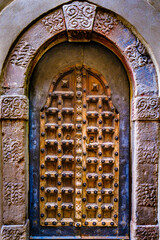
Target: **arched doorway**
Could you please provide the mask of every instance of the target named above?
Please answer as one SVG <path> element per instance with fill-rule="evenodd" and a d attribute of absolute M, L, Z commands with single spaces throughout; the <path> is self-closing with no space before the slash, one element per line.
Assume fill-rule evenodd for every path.
<path fill-rule="evenodd" d="M 48 49 L 62 42 L 76 42 L 90 42 L 87 46 L 88 50 L 92 41 L 100 43 L 114 52 L 123 63 L 130 81 L 132 102 L 131 107 L 131 145 L 132 167 L 133 172 L 132 181 L 132 196 L 131 227 L 131 238 L 140 239 L 151 238 L 158 239 L 158 227 L 157 223 L 158 211 L 158 143 L 159 97 L 157 67 L 154 58 L 148 52 L 149 50 L 139 33 L 132 32 L 132 26 L 119 16 L 111 11 L 107 10 L 108 4 L 104 9 L 84 1 L 74 1 L 66 5 L 61 6 L 46 14 L 37 20 L 20 35 L 6 58 L 2 75 L 2 89 L 3 94 L 0 99 L 1 105 L 2 133 L 2 163 L 3 175 L 2 184 L 4 193 L 3 206 L 3 223 L 1 234 L 4 239 L 9 236 L 23 238 L 29 238 L 28 233 L 29 235 L 28 206 L 28 165 L 29 161 L 28 156 L 28 134 L 27 130 L 28 112 L 28 84 L 35 65 Z M 128 79 L 126 84 L 118 86 L 119 81 L 114 84 L 104 71 L 105 69 L 112 70 L 112 74 L 116 73 L 112 63 L 108 69 L 102 63 L 102 53 L 85 62 L 77 60 L 91 55 L 78 51 L 76 61 L 72 57 L 62 65 L 58 64 L 52 68 L 60 72 L 64 72 L 65 67 L 81 64 L 93 69 L 100 73 L 107 81 L 112 93 L 112 101 L 122 118 L 122 114 L 119 109 L 121 105 L 117 93 L 125 93 L 123 86 L 128 86 Z M 125 190 L 127 187 L 124 183 L 122 190 L 123 201 L 120 202 L 119 217 L 122 231 L 120 235 L 125 235 L 126 217 L 124 210 L 128 209 L 126 196 L 128 196 Z M 121 181 L 126 183 L 126 177 L 128 172 L 122 165 L 126 166 L 126 159 L 128 159 L 128 152 L 127 148 L 123 159 L 120 164 L 124 170 L 120 173 Z M 36 102 L 37 107 L 43 102 L 45 105 L 49 85 L 43 88 L 44 98 L 40 96 L 39 101 Z M 120 130 L 120 138 L 125 140 L 126 127 L 125 123 Z M 48 77 L 45 67 L 43 74 L 47 77 L 46 82 L 52 84 L 53 75 Z M 38 126 L 38 122 L 35 117 L 32 129 L 39 132 Z M 33 207 L 33 216 L 37 212 L 39 200 L 37 200 Z M 36 150 L 39 137 L 30 142 Z M 32 173 L 31 167 L 31 176 L 37 179 L 39 172 Z M 32 226 L 38 224 L 39 215 L 31 225 Z M 121 150 L 128 146 L 128 142 L 123 142 Z M 34 197 L 39 196 L 38 190 L 33 190 Z M 13 196 L 17 196 L 17 191 L 19 197 L 15 202 Z M 44 230 L 39 226 L 38 230 L 45 234 Z M 63 234 L 58 230 L 57 235 L 59 236 Z M 46 238 L 52 238 L 51 228 L 49 228 L 51 236 Z M 62 52 L 61 59 L 66 59 Z M 127 115 L 129 111 L 126 106 L 127 112 L 122 112 Z M 40 237 L 29 237 L 36 240 Z M 69 51 L 67 56 L 71 56 L 71 51 Z M 95 60 L 99 61 L 94 67 Z M 34 234 L 39 234 L 35 229 Z M 58 58 L 53 62 L 58 62 L 59 54 Z M 38 111 L 32 111 L 33 115 Z M 29 104 L 33 106 L 34 101 Z M 37 94 L 33 93 L 36 99 Z M 122 105 L 125 104 L 125 97 Z M 37 154 L 31 157 L 36 158 Z M 113 88 L 118 87 L 117 91 Z M 116 233 L 108 233 L 112 235 Z"/>
<path fill-rule="evenodd" d="M 88 236 L 97 238 L 108 237 L 112 237 L 128 239 L 129 233 L 129 85 L 127 75 L 120 60 L 109 50 L 99 44 L 93 43 L 64 43 L 52 48 L 45 54 L 37 65 L 32 75 L 30 87 L 30 210 L 31 232 L 32 240 L 34 237 L 43 236 L 62 237 L 66 236 L 84 238 Z"/>

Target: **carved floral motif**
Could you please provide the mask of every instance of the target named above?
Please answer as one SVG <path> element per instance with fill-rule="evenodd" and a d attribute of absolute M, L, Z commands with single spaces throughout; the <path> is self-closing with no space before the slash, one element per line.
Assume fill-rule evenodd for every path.
<path fill-rule="evenodd" d="M 100 11 L 96 14 L 93 30 L 95 31 L 101 33 L 105 35 L 109 34 L 110 32 L 118 23 L 117 19 L 115 19 L 111 14 L 104 12 Z"/>
<path fill-rule="evenodd" d="M 4 184 L 4 196 L 5 202 L 6 202 L 8 206 L 13 205 L 19 205 L 24 203 L 24 185 L 20 183 L 16 183 L 6 182 Z"/>
<path fill-rule="evenodd" d="M 158 232 L 158 228 L 154 227 L 138 227 L 136 230 L 136 239 L 139 240 L 158 240 L 158 236 L 159 236 Z"/>
<path fill-rule="evenodd" d="M 156 198 L 157 200 L 157 193 L 156 186 L 155 186 L 151 184 L 143 183 L 145 184 L 140 184 L 138 187 L 137 193 L 138 203 L 139 206 L 154 207 L 157 205 Z"/>
<path fill-rule="evenodd" d="M 12 55 L 10 61 L 11 63 L 17 65 L 17 66 L 26 67 L 29 62 L 34 55 L 35 55 L 35 51 L 36 51 L 29 43 L 23 40 L 16 46 L 16 47 L 13 54 Z"/>
<path fill-rule="evenodd" d="M 155 97 L 140 97 L 142 98 L 137 98 L 135 101 L 135 107 L 134 105 L 135 111 L 135 117 L 139 119 L 159 119 L 159 111 L 160 113 L 159 106 L 159 98 Z"/>
<path fill-rule="evenodd" d="M 17 119 L 21 118 L 25 118 L 26 119 L 28 115 L 28 104 L 27 99 L 26 97 L 12 96 L 2 97 L 1 107 L 2 109 L 2 118 Z"/>
<path fill-rule="evenodd" d="M 70 4 L 64 5 L 63 8 L 67 30 L 92 30 L 93 23 L 95 14 L 96 6 L 92 4 L 85 2 L 81 2 L 75 1 L 77 2 L 73 2 Z"/>
<path fill-rule="evenodd" d="M 42 22 L 46 28 L 48 32 L 49 31 L 51 33 L 56 33 L 60 31 L 65 30 L 64 18 L 63 13 L 61 9 L 57 10 L 52 14 L 46 17 L 42 20 Z"/>
<path fill-rule="evenodd" d="M 144 66 L 149 63 L 151 63 L 151 60 L 149 56 L 147 51 L 143 45 L 139 40 L 138 38 L 133 44 L 128 46 L 125 50 L 125 53 L 128 59 L 132 64 L 134 68 L 136 68 Z"/>

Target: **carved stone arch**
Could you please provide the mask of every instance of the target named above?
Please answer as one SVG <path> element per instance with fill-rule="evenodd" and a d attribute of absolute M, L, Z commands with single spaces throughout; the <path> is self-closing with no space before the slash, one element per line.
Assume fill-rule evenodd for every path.
<path fill-rule="evenodd" d="M 2 121 L 2 131 L 3 135 L 2 140 L 3 176 L 3 191 L 7 193 L 7 201 L 9 202 L 4 204 L 4 214 L 3 219 L 4 225 L 2 229 L 2 238 L 6 240 L 11 233 L 14 237 L 17 231 L 18 236 L 26 238 L 27 226 L 24 227 L 25 223 L 25 209 L 27 206 L 27 199 L 24 206 L 21 200 L 17 200 L 16 204 L 11 204 L 13 196 L 19 194 L 23 191 L 24 197 L 27 193 L 26 183 L 28 174 L 24 174 L 26 168 L 27 156 L 27 143 L 28 139 L 26 136 L 26 121 L 28 118 L 28 101 L 26 96 L 28 89 L 27 85 L 31 74 L 34 67 L 40 58 L 48 49 L 57 44 L 65 41 L 76 42 L 97 41 L 113 51 L 122 61 L 127 71 L 131 83 L 133 95 L 132 98 L 132 140 L 132 155 L 133 169 L 137 171 L 132 181 L 133 186 L 131 195 L 137 199 L 132 204 L 132 237 L 138 239 L 158 239 L 157 213 L 158 203 L 157 191 L 158 179 L 158 120 L 160 119 L 158 89 L 158 82 L 156 69 L 151 57 L 144 46 L 140 41 L 115 13 L 105 9 L 100 8 L 93 4 L 83 1 L 73 1 L 72 3 L 66 4 L 50 12 L 38 20 L 20 36 L 7 58 L 2 78 L 4 95 L 0 98 L 1 110 L 0 114 Z M 16 161 L 16 167 L 21 169 L 18 174 L 18 180 L 16 176 L 8 176 L 7 171 Z M 22 214 L 20 217 L 16 215 L 16 206 L 22 208 Z M 14 210 L 15 215 L 8 217 L 8 212 Z M 23 185 L 17 185 L 19 180 Z M 6 200 L 6 194 L 4 194 L 4 203 Z M 12 132 L 7 129 L 13 128 Z M 12 228 L 7 225 L 13 224 Z M 143 178 L 141 172 L 145 173 Z M 142 216 L 147 215 L 146 219 Z M 15 142 L 15 135 L 17 139 Z"/>

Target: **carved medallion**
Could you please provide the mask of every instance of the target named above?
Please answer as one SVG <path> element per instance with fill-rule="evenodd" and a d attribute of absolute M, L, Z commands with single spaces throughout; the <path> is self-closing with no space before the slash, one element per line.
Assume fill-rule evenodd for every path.
<path fill-rule="evenodd" d="M 66 26 L 68 33 L 69 41 L 89 41 L 91 36 L 92 26 L 93 28 L 93 23 L 95 15 L 96 6 L 87 2 L 83 2 L 75 1 L 70 4 L 64 5 L 63 8 L 65 18 Z"/>

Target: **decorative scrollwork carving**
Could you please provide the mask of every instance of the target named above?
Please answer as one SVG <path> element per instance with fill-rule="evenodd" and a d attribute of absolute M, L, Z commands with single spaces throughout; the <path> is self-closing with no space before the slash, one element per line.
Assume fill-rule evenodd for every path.
<path fill-rule="evenodd" d="M 138 205 L 141 206 L 149 207 L 153 207 L 157 206 L 157 200 L 156 202 L 157 197 L 157 193 L 156 186 L 155 186 L 151 184 L 143 183 L 145 184 L 141 184 L 138 186 L 137 195 Z"/>
<path fill-rule="evenodd" d="M 75 30 L 73 29 L 80 30 L 90 30 L 92 29 L 95 13 L 96 6 L 92 4 L 85 2 L 79 2 L 77 1 L 70 4 L 66 5 L 63 6 L 63 8 L 66 24 L 68 30 Z"/>
<path fill-rule="evenodd" d="M 109 34 L 112 29 L 118 24 L 118 20 L 115 18 L 110 14 L 105 12 L 99 11 L 98 11 L 96 15 L 93 29 L 95 31 L 101 33 L 105 35 Z"/>
<path fill-rule="evenodd" d="M 22 40 L 14 50 L 14 52 L 11 57 L 10 61 L 11 63 L 25 68 L 31 59 L 35 54 L 35 52 L 36 50 L 27 42 L 23 40 Z"/>
<path fill-rule="evenodd" d="M 42 21 L 42 22 L 46 28 L 50 33 L 54 34 L 60 31 L 65 30 L 64 18 L 63 13 L 61 9 L 56 10 L 53 14 L 52 12 L 52 14 L 45 17 Z"/>
<path fill-rule="evenodd" d="M 28 102 L 26 97 L 16 96 L 7 96 L 2 98 L 1 102 L 2 114 L 1 112 L 2 118 L 9 119 L 17 119 L 22 118 L 26 119 L 28 116 Z"/>
<path fill-rule="evenodd" d="M 147 119 L 148 120 L 154 120 L 159 119 L 160 114 L 159 105 L 159 98 L 157 97 L 137 97 L 134 102 L 134 116 L 132 116 L 136 119 L 141 120 Z"/>
<path fill-rule="evenodd" d="M 125 53 L 128 59 L 132 64 L 134 68 L 137 68 L 145 66 L 147 64 L 152 62 L 145 47 L 143 45 L 139 40 L 138 37 L 137 39 L 134 43 L 130 45 L 125 49 Z"/>

